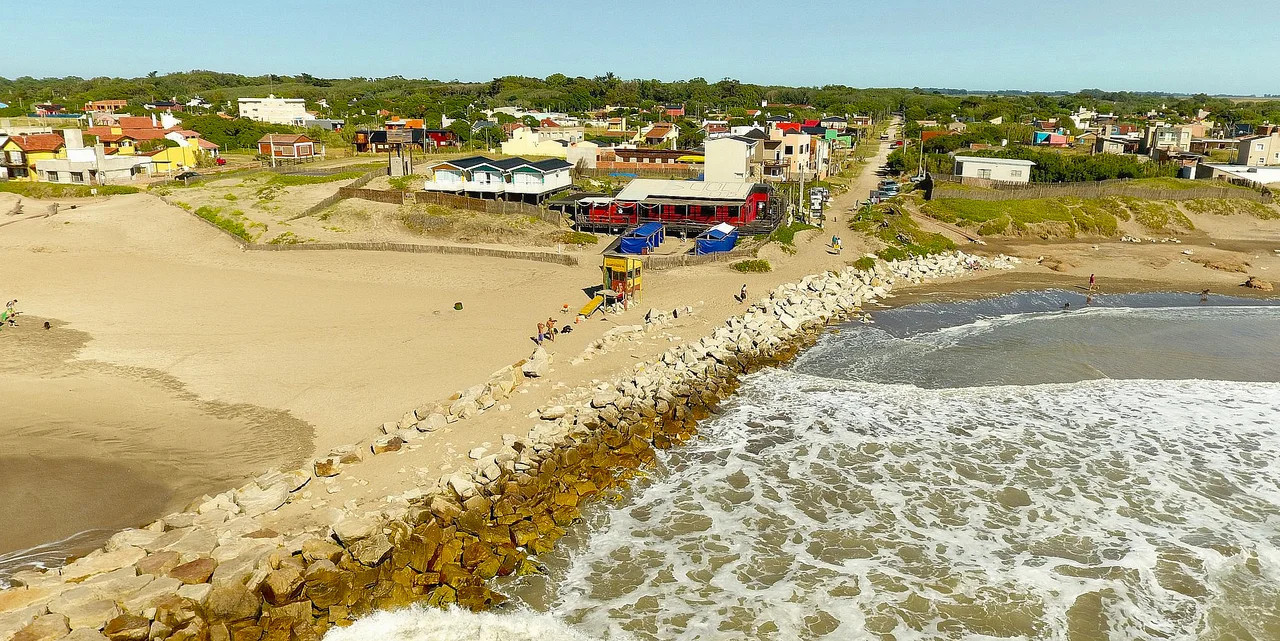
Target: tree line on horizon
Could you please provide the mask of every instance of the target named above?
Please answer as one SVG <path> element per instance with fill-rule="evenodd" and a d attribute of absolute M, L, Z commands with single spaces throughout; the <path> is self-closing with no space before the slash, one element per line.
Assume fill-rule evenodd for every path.
<path fill-rule="evenodd" d="M 0 101 L 11 104 L 0 115 L 23 115 L 37 102 L 58 102 L 75 111 L 90 100 L 123 99 L 137 105 L 153 100 L 174 98 L 183 101 L 198 96 L 218 107 L 241 97 L 275 95 L 306 99 L 308 107 L 330 117 L 354 119 L 384 110 L 408 117 L 473 119 L 475 111 L 504 105 L 580 114 L 610 105 L 647 110 L 658 104 L 683 103 L 691 114 L 721 113 L 743 118 L 747 109 L 759 109 L 764 102 L 791 106 L 766 109 L 769 113 L 805 117 L 823 114 L 856 114 L 882 117 L 892 112 L 903 113 L 907 120 L 952 119 L 979 121 L 999 118 L 1018 120 L 1061 117 L 1082 106 L 1129 117 L 1159 110 L 1168 117 L 1192 117 L 1198 109 L 1207 109 L 1223 122 L 1257 124 L 1280 121 L 1280 100 L 1235 101 L 1203 94 L 1184 96 L 1090 90 L 1067 94 L 1000 92 L 980 95 L 951 90 L 910 88 L 857 88 L 841 85 L 794 87 L 745 83 L 727 78 L 713 82 L 700 78 L 670 82 L 650 79 L 622 79 L 611 73 L 590 78 L 554 74 L 544 78 L 505 76 L 485 82 L 446 81 L 400 77 L 329 79 L 306 74 L 252 76 L 201 70 L 125 78 L 65 78 L 0 77 Z"/>

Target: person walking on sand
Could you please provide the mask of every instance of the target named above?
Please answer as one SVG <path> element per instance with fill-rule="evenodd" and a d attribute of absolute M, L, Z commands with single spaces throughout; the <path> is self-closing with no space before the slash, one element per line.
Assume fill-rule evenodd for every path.
<path fill-rule="evenodd" d="M 556 334 L 555 327 L 555 321 L 553 317 L 549 317 L 546 322 L 547 333 L 549 338 L 554 342 Z"/>
<path fill-rule="evenodd" d="M 536 341 L 540 345 L 545 336 L 545 330 L 544 323 L 540 322 L 537 325 L 537 337 Z"/>
<path fill-rule="evenodd" d="M 1089 291 L 1096 289 L 1096 281 L 1095 274 L 1091 274 L 1089 278 Z"/>
<path fill-rule="evenodd" d="M 739 301 L 745 303 L 748 295 L 747 292 L 747 285 L 743 283 L 739 296 Z"/>

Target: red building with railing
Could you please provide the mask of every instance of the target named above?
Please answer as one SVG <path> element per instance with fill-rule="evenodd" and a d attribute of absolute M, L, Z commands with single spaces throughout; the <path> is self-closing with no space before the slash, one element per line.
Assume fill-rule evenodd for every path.
<path fill-rule="evenodd" d="M 675 235 L 695 235 L 722 222 L 745 229 L 747 233 L 766 233 L 776 227 L 779 212 L 770 206 L 770 189 L 767 185 L 751 183 L 636 179 L 631 182 L 614 198 L 598 194 L 584 194 L 554 201 L 548 205 L 571 215 L 577 229 L 613 232 L 648 222 L 661 222 Z"/>

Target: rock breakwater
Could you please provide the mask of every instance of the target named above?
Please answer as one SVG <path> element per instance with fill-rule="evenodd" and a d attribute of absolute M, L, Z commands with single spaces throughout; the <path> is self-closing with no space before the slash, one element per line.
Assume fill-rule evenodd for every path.
<path fill-rule="evenodd" d="M 814 275 L 776 289 L 699 340 L 675 347 L 604 384 L 571 392 L 563 401 L 539 409 L 526 436 L 507 435 L 497 452 L 474 451 L 474 468 L 443 476 L 431 486 L 413 488 L 380 504 L 377 511 L 352 512 L 329 508 L 322 522 L 287 524 L 271 518 L 282 505 L 307 500 L 310 485 L 364 454 L 362 447 L 331 453 L 304 470 L 263 475 L 244 487 L 196 502 L 189 510 L 113 536 L 102 549 L 55 570 L 18 572 L 14 588 L 0 592 L 0 640 L 40 641 L 60 639 L 270 641 L 317 639 L 328 629 L 375 611 L 417 602 L 485 609 L 506 601 L 487 584 L 492 577 L 539 571 L 534 556 L 548 551 L 594 497 L 617 488 L 665 449 L 687 440 L 747 373 L 786 361 L 819 337 L 828 323 L 863 316 L 862 304 L 885 296 L 896 284 L 957 276 L 973 270 L 1011 268 L 1016 259 L 979 257 L 956 253 Z M 493 406 L 525 376 L 544 376 L 551 357 L 540 349 L 530 359 L 499 372 L 487 383 L 388 424 L 367 450 L 372 455 L 390 451 L 447 423 Z"/>

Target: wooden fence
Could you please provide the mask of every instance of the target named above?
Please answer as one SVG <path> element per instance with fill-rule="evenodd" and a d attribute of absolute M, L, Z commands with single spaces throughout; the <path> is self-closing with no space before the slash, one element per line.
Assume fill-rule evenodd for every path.
<path fill-rule="evenodd" d="M 370 171 L 360 177 L 357 178 L 347 185 L 338 189 L 334 194 L 311 206 L 288 220 L 293 220 L 317 214 L 347 197 L 343 195 L 343 189 L 359 188 L 376 178 L 380 176 L 386 175 L 386 168 L 379 168 Z"/>
<path fill-rule="evenodd" d="M 338 190 L 337 194 L 342 199 L 352 198 L 399 205 L 405 203 L 408 197 L 408 193 L 395 190 L 388 190 L 370 189 L 355 187 L 343 187 Z"/>
<path fill-rule="evenodd" d="M 386 242 L 335 242 L 329 243 L 276 244 L 251 243 L 243 244 L 244 249 L 260 251 L 306 251 L 347 250 L 442 254 L 527 260 L 573 266 L 580 264 L 576 256 L 562 253 L 496 249 L 479 247 Z"/>
<path fill-rule="evenodd" d="M 1035 183 L 1021 184 L 930 174 L 931 187 L 928 191 L 928 199 L 948 198 L 993 201 L 1072 197 L 1089 199 L 1113 196 L 1123 196 L 1154 200 L 1243 199 L 1261 203 L 1270 203 L 1274 200 L 1270 191 L 1208 185 L 1183 188 L 1164 188 L 1135 185 L 1132 180 L 1125 179 L 1072 183 Z"/>
<path fill-rule="evenodd" d="M 736 248 L 732 251 L 699 255 L 685 254 L 650 256 L 643 257 L 644 268 L 655 271 L 660 271 L 674 268 L 691 266 L 753 258 L 757 256 L 758 248 Z"/>
<path fill-rule="evenodd" d="M 563 215 L 549 210 L 543 207 L 517 202 L 473 198 L 451 194 L 420 191 L 414 192 L 403 192 L 392 190 L 363 189 L 354 187 L 342 187 L 337 194 L 343 198 L 354 198 L 393 204 L 435 204 L 449 207 L 493 214 L 531 216 L 559 226 L 563 221 Z"/>
<path fill-rule="evenodd" d="M 613 173 L 634 174 L 643 178 L 658 178 L 681 179 L 695 178 L 702 172 L 702 168 L 686 166 L 624 162 L 610 162 L 602 161 L 597 163 L 597 168 L 575 168 L 574 173 L 578 176 L 592 178 L 599 178 L 610 177 Z"/>

